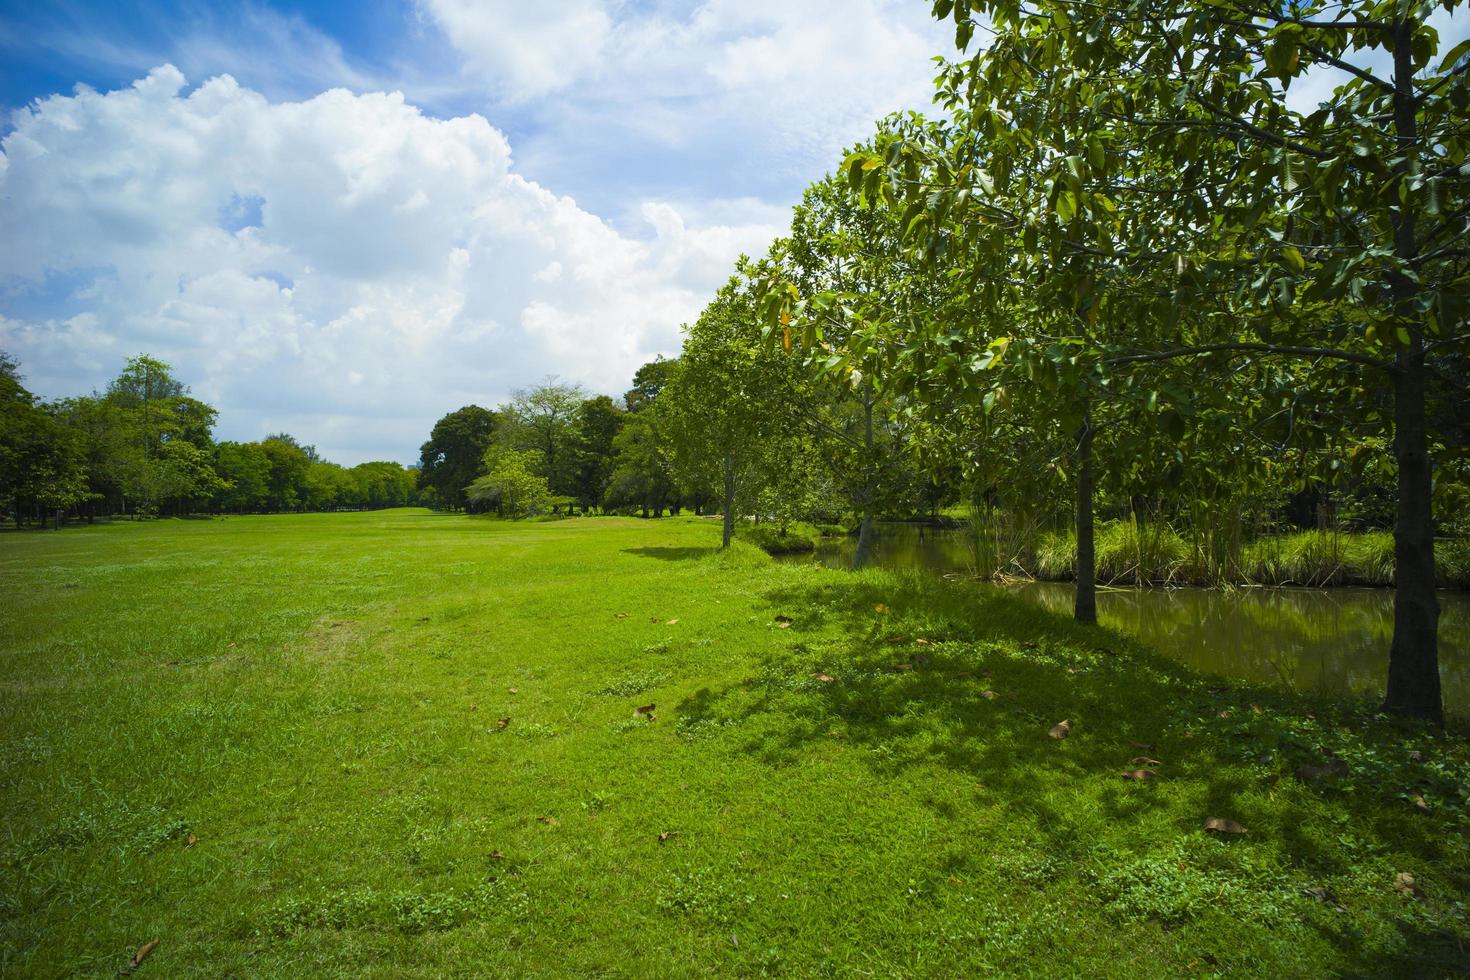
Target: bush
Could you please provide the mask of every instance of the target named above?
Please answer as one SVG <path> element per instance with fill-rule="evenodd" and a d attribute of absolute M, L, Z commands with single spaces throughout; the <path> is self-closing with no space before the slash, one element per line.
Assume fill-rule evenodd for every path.
<path fill-rule="evenodd" d="M 815 528 L 804 524 L 793 524 L 783 528 L 767 524 L 739 528 L 738 534 L 740 538 L 759 547 L 770 555 L 810 552 L 814 550 L 818 534 Z"/>

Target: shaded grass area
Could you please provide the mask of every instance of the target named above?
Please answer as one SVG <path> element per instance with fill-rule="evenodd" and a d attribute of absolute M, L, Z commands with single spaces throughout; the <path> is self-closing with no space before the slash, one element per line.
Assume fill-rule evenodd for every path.
<path fill-rule="evenodd" d="M 1258 689 L 1219 686 L 1100 630 L 1087 630 L 999 592 L 930 579 L 772 563 L 751 547 L 720 555 L 713 522 L 600 519 L 519 525 L 402 511 L 122 526 L 0 541 L 0 583 L 13 607 L 0 626 L 4 884 L 0 888 L 0 969 L 10 974 L 112 973 L 147 939 L 162 942 L 140 971 L 167 975 L 657 975 L 712 974 L 1451 975 L 1465 966 L 1470 849 L 1466 839 L 1467 752 L 1463 738 L 1394 727 L 1355 705 L 1316 704 Z M 1207 815 L 1241 822 L 1247 834 L 1216 837 L 1200 829 Z M 1056 740 L 1047 731 L 1065 717 L 1072 733 Z"/>

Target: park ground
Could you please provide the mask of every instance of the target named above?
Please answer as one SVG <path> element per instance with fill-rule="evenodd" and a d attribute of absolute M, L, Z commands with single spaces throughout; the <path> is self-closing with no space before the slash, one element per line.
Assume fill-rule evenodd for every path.
<path fill-rule="evenodd" d="M 1105 630 L 1083 628 L 978 585 L 776 562 L 743 543 L 720 554 L 716 521 L 601 518 L 523 524 L 405 510 L 370 513 L 160 521 L 0 535 L 0 862 L 0 973 L 17 976 L 112 975 L 156 938 L 134 976 L 824 975 L 843 976 L 1454 976 L 1470 971 L 1470 758 L 1464 738 L 1375 719 L 1367 705 L 1327 705 L 1190 673 Z"/>

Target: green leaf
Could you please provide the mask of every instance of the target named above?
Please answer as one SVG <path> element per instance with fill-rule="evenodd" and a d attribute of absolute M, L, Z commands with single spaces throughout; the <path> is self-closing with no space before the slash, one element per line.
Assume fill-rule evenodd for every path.
<path fill-rule="evenodd" d="M 1305 270 L 1306 264 L 1301 252 L 1295 246 L 1287 245 L 1281 251 L 1282 256 L 1287 266 L 1294 272 L 1300 273 Z"/>

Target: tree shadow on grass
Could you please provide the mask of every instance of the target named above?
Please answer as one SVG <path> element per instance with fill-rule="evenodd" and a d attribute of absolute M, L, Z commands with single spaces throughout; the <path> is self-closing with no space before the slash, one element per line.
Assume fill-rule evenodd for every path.
<path fill-rule="evenodd" d="M 721 688 L 701 690 L 677 706 L 681 726 L 720 732 L 723 741 L 775 768 L 786 767 L 836 739 L 881 776 L 921 767 L 941 767 L 977 781 L 983 793 L 1012 811 L 1051 855 L 1062 858 L 1085 856 L 1099 832 L 1172 823 L 1179 833 L 1199 832 L 1206 816 L 1234 819 L 1250 827 L 1247 846 L 1262 842 L 1308 873 L 1340 873 L 1344 862 L 1329 833 L 1303 831 L 1304 823 L 1322 820 L 1309 792 L 1282 793 L 1268 804 L 1262 800 L 1300 765 L 1323 762 L 1321 745 L 1293 734 L 1297 720 L 1331 712 L 1330 706 L 1266 688 L 1227 684 L 1150 652 L 1111 630 L 1082 626 L 1012 595 L 921 576 L 862 576 L 843 582 L 779 588 L 766 594 L 771 614 L 792 617 L 785 633 L 791 642 L 765 657 L 755 675 Z M 1432 821 L 1396 827 L 1396 844 L 1430 860 L 1441 851 Z M 1361 834 L 1374 835 L 1373 806 L 1344 805 Z M 1065 718 L 1072 726 L 1066 738 L 1051 738 L 1048 732 Z M 1137 782 L 1122 774 L 1153 769 L 1157 776 Z"/>
<path fill-rule="evenodd" d="M 699 559 L 713 554 L 721 550 L 716 546 L 707 546 L 703 547 L 646 547 L 623 549 L 623 553 L 666 561 L 681 561 Z"/>

